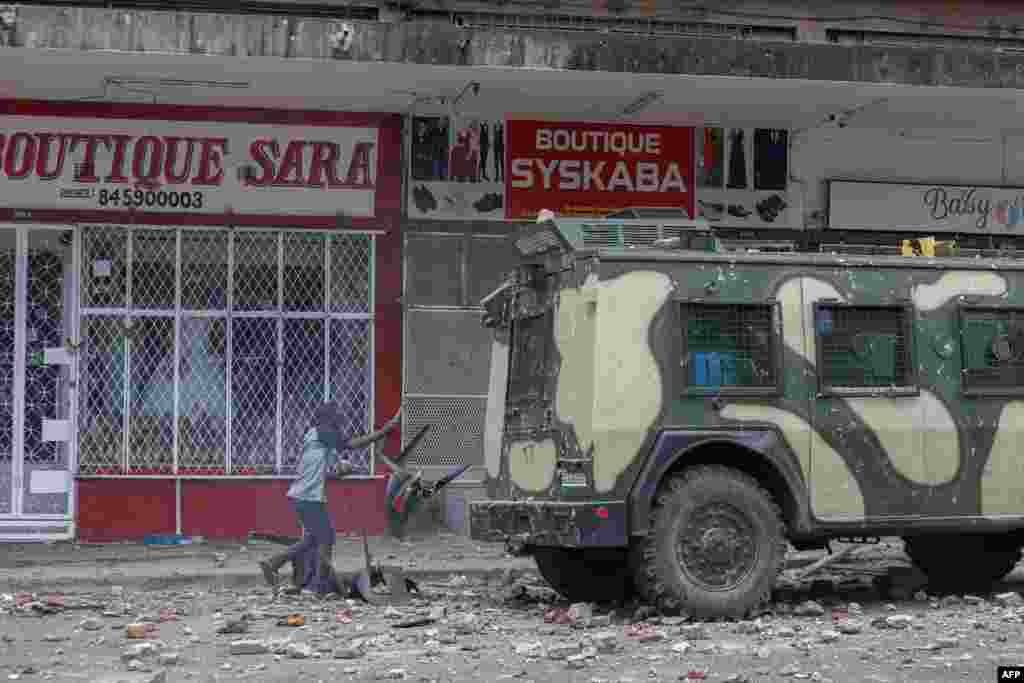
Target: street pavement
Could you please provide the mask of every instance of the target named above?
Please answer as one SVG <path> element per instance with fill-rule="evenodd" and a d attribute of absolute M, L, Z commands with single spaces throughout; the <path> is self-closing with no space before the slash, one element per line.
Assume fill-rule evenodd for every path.
<path fill-rule="evenodd" d="M 654 681 L 714 681 L 720 683 L 809 680 L 825 683 L 995 681 L 997 665 L 1024 665 L 1024 585 L 1018 572 L 984 595 L 932 595 L 895 540 L 859 550 L 803 577 L 822 553 L 795 553 L 768 606 L 749 620 L 700 624 L 678 615 L 663 615 L 640 603 L 567 605 L 536 574 L 529 559 L 506 557 L 503 548 L 445 534 L 402 541 L 370 539 L 374 561 L 408 570 L 418 577 L 420 592 L 406 602 L 373 604 L 350 600 L 321 601 L 305 596 L 289 596 L 261 585 L 255 561 L 278 548 L 262 544 L 207 545 L 157 549 L 131 544 L 98 547 L 63 544 L 5 547 L 0 561 L 9 590 L 0 589 L 0 679 L 140 683 L 191 681 L 379 681 L 542 683 L 640 683 Z M 361 540 L 348 538 L 339 544 L 338 567 L 355 570 L 362 565 Z"/>

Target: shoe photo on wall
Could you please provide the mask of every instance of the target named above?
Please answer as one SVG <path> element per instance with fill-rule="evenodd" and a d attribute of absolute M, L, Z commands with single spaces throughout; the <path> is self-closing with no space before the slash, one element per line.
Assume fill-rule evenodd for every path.
<path fill-rule="evenodd" d="M 741 205 L 733 204 L 728 206 L 728 215 L 738 218 L 745 218 L 751 215 L 753 212 L 746 208 Z"/>
<path fill-rule="evenodd" d="M 421 185 L 413 189 L 413 199 L 417 209 L 422 213 L 429 213 L 437 208 L 437 203 L 436 199 L 430 191 L 425 185 Z"/>
<path fill-rule="evenodd" d="M 488 213 L 499 209 L 503 207 L 503 198 L 500 194 L 494 193 L 487 193 L 475 202 L 474 201 L 473 206 L 479 213 Z"/>
<path fill-rule="evenodd" d="M 780 195 L 775 194 L 757 203 L 755 207 L 762 221 L 767 222 L 774 222 L 779 215 L 787 206 L 786 202 Z"/>
<path fill-rule="evenodd" d="M 710 221 L 717 221 L 721 220 L 726 206 L 722 203 L 712 203 L 701 201 L 699 201 L 700 215 Z"/>

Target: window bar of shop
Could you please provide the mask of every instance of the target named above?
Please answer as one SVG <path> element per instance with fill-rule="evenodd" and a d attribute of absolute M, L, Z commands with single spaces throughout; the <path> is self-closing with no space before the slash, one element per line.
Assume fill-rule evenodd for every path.
<path fill-rule="evenodd" d="M 227 254 L 227 269 L 225 309 L 223 317 L 225 332 L 225 390 L 226 402 L 225 406 L 226 422 L 225 447 L 225 476 L 231 475 L 233 470 L 232 450 L 233 444 L 233 337 L 233 328 L 231 315 L 233 296 L 233 229 L 230 225 L 225 233 Z"/>
<path fill-rule="evenodd" d="M 324 325 L 324 401 L 337 399 L 332 392 L 331 378 L 330 337 L 333 322 L 331 316 L 331 257 L 334 235 L 330 232 L 323 233 L 324 241 Z"/>
<path fill-rule="evenodd" d="M 25 415 L 27 368 L 30 358 L 28 354 L 28 271 L 29 267 L 28 248 L 29 236 L 26 228 L 17 226 L 14 230 L 15 238 L 15 325 L 14 334 L 15 338 L 14 357 L 15 368 L 21 368 L 21 381 L 13 381 L 12 394 L 13 406 L 21 406 L 13 409 L 12 459 L 11 463 L 12 469 L 13 487 L 10 512 L 21 512 L 25 495 L 24 479 L 25 458 L 13 455 L 19 453 L 24 454 L 25 446 Z M 7 486 L 11 486 L 10 482 L 5 482 Z"/>
<path fill-rule="evenodd" d="M 370 242 L 369 249 L 368 280 L 368 311 L 370 315 L 368 329 L 369 338 L 368 379 L 369 383 L 368 402 L 369 422 L 368 431 L 372 431 L 376 425 L 375 418 L 375 381 L 376 377 L 375 352 L 375 325 L 376 281 L 375 277 L 376 263 L 376 234 L 368 234 Z M 377 443 L 371 445 L 370 456 L 368 466 L 368 475 L 372 477 L 375 473 L 376 452 L 378 447 Z M 402 325 L 404 338 L 404 320 Z M 403 398 L 400 393 L 400 405 Z"/>
<path fill-rule="evenodd" d="M 179 413 L 180 407 L 180 368 L 181 346 L 181 305 L 183 241 L 183 230 L 179 228 L 175 232 L 175 281 L 174 304 L 174 338 L 173 347 L 174 351 L 173 366 L 174 377 L 172 384 L 173 388 L 172 431 L 173 435 L 172 450 L 172 471 L 176 478 L 180 468 L 180 450 L 181 446 Z"/>
<path fill-rule="evenodd" d="M 123 432 L 122 436 L 123 466 L 122 473 L 126 475 L 130 473 L 129 462 L 131 415 L 131 363 L 132 345 L 128 325 L 134 322 L 131 313 L 133 297 L 132 286 L 132 280 L 134 249 L 134 227 L 125 228 L 125 314 L 121 321 L 121 342 L 123 346 L 123 378 L 122 382 L 123 390 Z"/>
<path fill-rule="evenodd" d="M 275 470 L 278 475 L 283 474 L 283 373 L 284 358 L 283 337 L 284 324 L 283 315 L 284 260 L 284 235 L 283 231 L 277 231 L 277 238 L 277 343 L 277 370 L 276 445 L 276 463 Z"/>
<path fill-rule="evenodd" d="M 84 394 L 82 388 L 81 341 L 81 297 L 82 279 L 80 275 L 84 270 L 82 266 L 81 240 L 82 230 L 78 225 L 72 227 L 72 279 L 70 328 L 69 333 L 72 353 L 70 369 L 73 390 L 69 404 L 71 427 L 71 439 L 69 457 L 69 470 L 73 475 L 79 472 L 79 449 L 81 441 L 79 429 L 80 409 L 80 400 Z M 69 510 L 76 510 L 76 486 L 70 486 Z M 72 525 L 75 519 L 74 515 Z"/>

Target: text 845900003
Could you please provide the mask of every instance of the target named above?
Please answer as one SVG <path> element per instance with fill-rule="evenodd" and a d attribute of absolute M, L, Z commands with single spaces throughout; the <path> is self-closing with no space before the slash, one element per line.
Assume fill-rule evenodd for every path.
<path fill-rule="evenodd" d="M 189 191 L 180 192 L 160 190 L 122 189 L 109 190 L 103 188 L 97 193 L 99 207 L 129 208 L 134 207 L 149 207 L 191 209 L 203 209 L 203 193 L 198 191 Z"/>

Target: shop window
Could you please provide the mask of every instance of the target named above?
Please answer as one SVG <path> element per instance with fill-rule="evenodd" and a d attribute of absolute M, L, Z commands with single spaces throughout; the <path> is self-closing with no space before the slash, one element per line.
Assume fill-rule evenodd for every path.
<path fill-rule="evenodd" d="M 216 230 L 192 230 L 183 232 L 181 248 L 181 307 L 190 310 L 223 310 L 227 308 L 228 276 L 228 250 L 229 238 L 227 232 Z"/>
<path fill-rule="evenodd" d="M 86 228 L 82 236 L 83 264 L 82 348 L 79 359 L 79 472 L 96 475 L 268 475 L 293 473 L 302 435 L 318 403 L 329 398 L 341 405 L 346 433 L 365 433 L 371 427 L 373 367 L 373 237 L 361 234 L 331 234 L 322 231 Z M 362 473 L 372 472 L 371 449 L 344 453 Z"/>
<path fill-rule="evenodd" d="M 962 307 L 960 311 L 960 333 L 963 368 L 963 391 L 968 394 L 1024 394 L 1024 308 Z"/>
<path fill-rule="evenodd" d="M 775 303 L 757 304 L 729 304 L 686 302 L 680 305 L 682 340 L 682 363 L 688 393 L 742 393 L 773 394 L 779 391 L 778 307 Z"/>
<path fill-rule="evenodd" d="M 848 395 L 913 394 L 917 393 L 917 381 L 913 353 L 912 308 L 902 305 L 882 306 L 847 305 L 835 303 L 820 303 L 815 305 L 815 324 L 820 387 L 823 393 Z"/>

